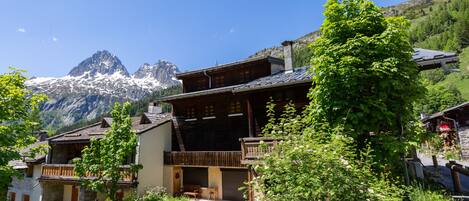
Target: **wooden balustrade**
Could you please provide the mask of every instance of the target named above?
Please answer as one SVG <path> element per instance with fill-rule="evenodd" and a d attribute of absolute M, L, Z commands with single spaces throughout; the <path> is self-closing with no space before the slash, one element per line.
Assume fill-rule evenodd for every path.
<path fill-rule="evenodd" d="M 246 165 L 247 164 L 252 164 L 254 163 L 263 156 L 267 153 L 269 153 L 273 150 L 274 146 L 278 143 L 279 139 L 266 137 L 250 137 L 248 138 L 242 138 L 240 139 L 241 145 L 241 153 L 242 151 L 241 163 Z M 261 141 L 263 145 L 261 147 Z"/>
<path fill-rule="evenodd" d="M 164 152 L 164 161 L 166 165 L 194 166 L 201 166 L 203 167 L 208 166 L 231 167 L 245 167 L 240 163 L 241 159 L 241 151 L 182 151 L 180 152 Z"/>
<path fill-rule="evenodd" d="M 56 180 L 79 180 L 78 176 L 75 174 L 74 169 L 74 165 L 68 164 L 44 164 L 42 168 L 42 170 L 41 179 Z M 128 166 L 121 167 L 122 182 L 133 182 L 135 178 L 135 175 L 130 172 L 130 167 Z M 90 173 L 86 175 L 87 178 L 91 178 L 96 177 L 96 175 L 90 174 Z"/>

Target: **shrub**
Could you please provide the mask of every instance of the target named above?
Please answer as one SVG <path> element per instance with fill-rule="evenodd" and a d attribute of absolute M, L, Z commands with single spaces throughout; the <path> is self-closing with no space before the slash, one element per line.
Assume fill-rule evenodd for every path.
<path fill-rule="evenodd" d="M 412 186 L 414 187 L 410 187 L 408 191 L 409 200 L 412 201 L 430 201 L 428 200 L 435 201 L 450 201 L 453 199 L 442 192 L 440 191 L 434 191 L 423 188 L 425 187 L 419 186 Z"/>

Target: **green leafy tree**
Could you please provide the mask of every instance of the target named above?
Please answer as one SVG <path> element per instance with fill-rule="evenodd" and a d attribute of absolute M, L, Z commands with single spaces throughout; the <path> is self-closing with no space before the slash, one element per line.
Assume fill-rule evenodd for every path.
<path fill-rule="evenodd" d="M 108 130 L 102 139 L 93 139 L 88 147 L 82 150 L 82 157 L 74 160 L 75 165 L 75 171 L 81 179 L 81 184 L 91 190 L 100 192 L 106 195 L 107 198 L 113 201 L 117 200 L 118 183 L 125 176 L 121 171 L 121 166 L 126 164 L 126 159 L 135 151 L 137 144 L 137 137 L 132 128 L 129 112 L 130 104 L 126 103 L 122 106 L 116 102 L 112 112 L 112 124 L 110 130 Z M 130 173 L 136 173 L 141 166 L 133 164 L 130 164 Z M 87 177 L 87 175 L 95 175 L 91 178 Z"/>
<path fill-rule="evenodd" d="M 5 192 L 12 176 L 15 176 L 17 172 L 10 166 L 8 164 L 9 161 L 22 159 L 20 151 L 37 140 L 36 139 L 31 128 L 37 126 L 38 124 L 33 117 L 39 109 L 39 105 L 46 99 L 45 95 L 38 94 L 34 95 L 26 88 L 25 83 L 27 78 L 23 75 L 24 71 L 18 70 L 11 68 L 10 72 L 0 75 L 0 158 L 0 200 L 4 194 L 1 192 Z"/>
<path fill-rule="evenodd" d="M 253 167 L 258 175 L 250 184 L 254 190 L 263 194 L 257 194 L 257 200 L 281 201 L 287 200 L 402 200 L 403 191 L 391 182 L 385 179 L 385 175 L 375 174 L 371 168 L 372 162 L 369 148 L 360 154 L 356 154 L 353 139 L 344 134 L 345 130 L 339 127 L 331 128 L 326 125 L 319 131 L 313 131 L 306 128 L 305 120 L 308 113 L 298 114 L 292 104 L 286 105 L 284 112 L 279 118 L 275 118 L 275 104 L 268 104 L 268 110 L 269 122 L 263 130 L 265 136 L 275 137 L 282 140 L 274 147 L 273 151 L 262 158 L 261 162 Z M 260 148 L 266 145 L 261 143 Z"/>
<path fill-rule="evenodd" d="M 424 98 L 419 101 L 416 105 L 416 111 L 422 113 L 427 114 L 432 114 L 457 105 L 462 103 L 465 101 L 461 93 L 455 86 L 451 85 L 447 86 L 448 85 L 430 85 L 426 94 Z"/>
<path fill-rule="evenodd" d="M 415 131 L 417 127 L 413 107 L 414 102 L 420 98 L 425 90 L 422 86 L 417 76 L 418 72 L 416 64 L 411 60 L 413 51 L 412 47 L 409 42 L 408 32 L 409 22 L 401 17 L 393 17 L 385 18 L 379 7 L 367 0 L 329 0 L 325 6 L 325 20 L 321 27 L 322 36 L 311 44 L 313 50 L 312 69 L 314 86 L 308 95 L 312 101 L 310 105 L 310 120 L 313 124 L 313 129 L 319 129 L 325 123 L 333 127 L 342 126 L 355 141 L 358 149 L 365 148 L 369 143 L 381 167 L 394 167 L 408 148 L 417 143 Z"/>

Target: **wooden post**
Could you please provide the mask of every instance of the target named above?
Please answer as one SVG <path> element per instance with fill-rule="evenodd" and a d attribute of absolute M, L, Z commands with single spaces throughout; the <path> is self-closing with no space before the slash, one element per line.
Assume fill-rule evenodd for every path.
<path fill-rule="evenodd" d="M 434 155 L 432 155 L 432 159 L 434 168 L 438 168 L 438 164 L 437 157 Z"/>
<path fill-rule="evenodd" d="M 454 190 L 456 193 L 460 193 L 461 191 L 461 184 L 459 174 L 455 167 L 453 166 L 461 166 L 454 161 L 450 161 L 449 163 L 451 167 L 450 170 L 451 170 L 451 174 L 453 182 Z"/>
<path fill-rule="evenodd" d="M 249 100 L 249 98 L 246 99 L 247 105 L 247 109 L 248 121 L 249 135 L 250 137 L 254 137 L 254 127 L 253 123 L 254 123 L 253 117 L 253 113 L 251 104 Z"/>

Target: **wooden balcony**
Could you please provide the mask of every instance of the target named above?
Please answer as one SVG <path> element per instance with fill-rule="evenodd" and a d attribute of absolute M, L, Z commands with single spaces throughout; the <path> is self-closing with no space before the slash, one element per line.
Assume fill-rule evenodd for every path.
<path fill-rule="evenodd" d="M 240 139 L 241 143 L 241 149 L 242 155 L 241 160 L 241 164 L 246 165 L 252 164 L 255 163 L 263 156 L 267 153 L 269 153 L 273 150 L 274 146 L 278 143 L 279 139 L 266 137 L 251 137 L 249 138 L 242 138 Z M 261 147 L 261 141 L 263 145 Z"/>
<path fill-rule="evenodd" d="M 246 167 L 241 164 L 241 151 L 183 151 L 179 152 L 164 152 L 164 161 L 166 165 L 175 165 L 191 167 L 191 166 L 196 167 L 206 167 L 210 166 L 227 167 Z"/>
<path fill-rule="evenodd" d="M 74 182 L 79 181 L 79 177 L 75 174 L 74 169 L 74 165 L 70 164 L 44 164 L 42 168 L 42 172 L 41 175 L 40 180 L 45 181 L 55 181 Z M 122 166 L 121 168 L 122 180 L 118 183 L 126 184 L 130 184 L 134 182 L 136 178 L 135 175 L 130 172 L 130 167 L 128 166 Z M 87 178 L 91 179 L 96 177 L 92 174 L 87 174 L 86 178 Z"/>

